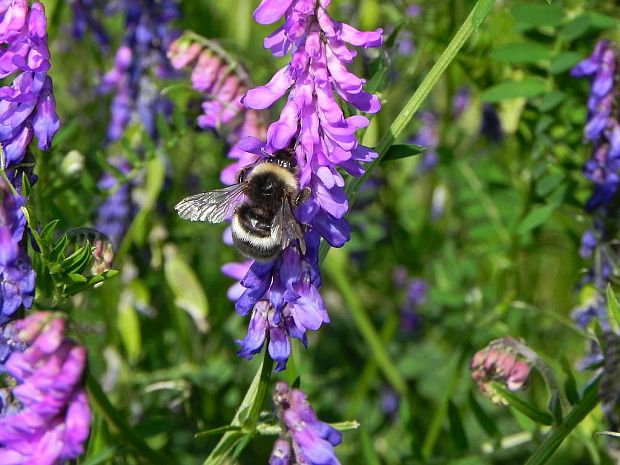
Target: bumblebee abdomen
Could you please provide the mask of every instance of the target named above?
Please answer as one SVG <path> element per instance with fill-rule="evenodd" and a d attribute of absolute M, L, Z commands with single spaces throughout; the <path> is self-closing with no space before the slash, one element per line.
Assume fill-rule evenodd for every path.
<path fill-rule="evenodd" d="M 231 226 L 234 245 L 240 252 L 249 257 L 259 260 L 269 260 L 276 257 L 279 253 L 281 248 L 279 240 L 275 235 L 271 226 L 275 213 L 270 209 L 260 205 L 244 204 L 238 208 L 233 217 Z"/>

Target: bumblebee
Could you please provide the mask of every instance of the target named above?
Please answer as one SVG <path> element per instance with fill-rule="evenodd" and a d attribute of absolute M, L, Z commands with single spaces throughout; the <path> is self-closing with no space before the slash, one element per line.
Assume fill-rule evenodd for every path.
<path fill-rule="evenodd" d="M 175 208 L 181 218 L 193 221 L 207 221 L 211 223 L 219 223 L 232 218 L 231 224 L 233 243 L 242 254 L 259 261 L 268 261 L 274 259 L 293 241 L 298 241 L 302 255 L 306 253 L 303 227 L 296 219 L 293 212 L 295 208 L 310 196 L 310 188 L 300 190 L 296 174 L 295 149 L 290 147 L 278 151 L 242 169 L 237 176 L 237 184 L 223 188 L 187 197 L 177 204 Z"/>

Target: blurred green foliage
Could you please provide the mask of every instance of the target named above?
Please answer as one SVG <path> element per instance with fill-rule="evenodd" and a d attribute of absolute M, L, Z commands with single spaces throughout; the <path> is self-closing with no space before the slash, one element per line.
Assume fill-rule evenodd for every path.
<path fill-rule="evenodd" d="M 547 362 L 575 405 L 592 374 L 573 370 L 591 336 L 575 328 L 569 313 L 587 297 L 575 290 L 588 264 L 578 257 L 579 239 L 592 220 L 582 211 L 590 189 L 580 170 L 590 153 L 581 136 L 586 115 L 587 82 L 569 77 L 568 70 L 591 51 L 599 37 L 620 40 L 617 2 L 574 0 L 546 2 L 498 2 L 479 30 L 460 52 L 423 106 L 438 116 L 439 164 L 429 172 L 418 169 L 424 156 L 410 143 L 421 123 L 414 121 L 390 158 L 376 169 L 349 216 L 355 232 L 345 249 L 330 251 L 324 264 L 324 296 L 333 322 L 310 336 L 308 351 L 296 344 L 287 370 L 274 378 L 299 382 L 324 421 L 359 420 L 361 429 L 346 432 L 337 452 L 342 464 L 524 464 L 549 430 L 519 408 L 495 406 L 477 393 L 467 366 L 472 355 L 493 339 L 508 335 L 521 338 Z M 187 78 L 157 84 L 175 103 L 172 119 L 158 121 L 163 143 L 156 146 L 136 123 L 117 144 L 105 146 L 110 99 L 97 93 L 98 78 L 111 66 L 114 56 L 102 54 L 92 40 L 76 41 L 70 36 L 71 10 L 64 0 L 45 2 L 51 21 L 52 74 L 62 126 L 51 154 L 37 156 L 37 181 L 30 204 L 33 220 L 43 228 L 36 308 L 67 308 L 74 323 L 75 337 L 90 348 L 90 371 L 136 435 L 180 464 L 201 463 L 218 441 L 218 435 L 195 438 L 195 433 L 229 425 L 260 363 L 237 358 L 235 340 L 243 337 L 248 320 L 237 315 L 224 290 L 233 283 L 220 272 L 221 265 L 240 257 L 222 242 L 223 227 L 180 221 L 171 207 L 188 193 L 218 187 L 220 170 L 227 164 L 225 144 L 214 134 L 197 129 L 192 103 L 198 98 Z M 375 146 L 475 3 L 466 0 L 422 1 L 420 17 L 408 17 L 408 0 L 332 0 L 332 15 L 364 29 L 382 27 L 393 35 L 382 51 L 362 51 L 356 65 L 385 104 L 363 136 L 365 144 Z M 115 257 L 116 275 L 92 290 L 97 277 L 86 274 L 88 246 L 68 248 L 70 230 L 92 226 L 96 212 L 107 194 L 96 186 L 110 155 L 122 154 L 133 164 L 129 175 L 116 174 L 122 182 L 137 182 L 133 196 L 140 207 Z M 262 39 L 271 29 L 252 22 L 253 0 L 226 2 L 186 0 L 177 26 L 217 40 L 248 67 L 254 83 L 264 83 L 281 63 L 262 48 Z M 610 464 L 606 443 L 617 439 L 592 436 L 605 428 L 599 409 L 583 419 L 548 464 Z M 98 410 L 84 464 L 140 464 L 139 456 L 117 439 L 117 428 Z M 400 311 L 406 292 L 392 276 L 399 267 L 429 283 L 428 301 L 416 309 L 421 323 L 414 332 L 402 329 Z M 541 378 L 535 375 L 528 390 L 514 396 L 546 417 L 548 393 Z M 239 457 L 239 463 L 266 463 L 273 437 L 256 436 Z M 484 104 L 496 106 L 503 136 L 493 141 L 480 133 Z M 453 116 L 452 99 L 462 86 L 470 90 L 471 104 L 461 116 Z M 360 326 L 361 313 L 378 333 L 379 351 L 372 349 Z M 119 17 L 104 19 L 117 46 L 124 30 Z M 395 411 L 386 413 L 381 404 L 390 395 L 401 398 Z M 84 164 L 72 170 L 73 158 Z M 389 357 L 390 368 L 377 352 Z"/>

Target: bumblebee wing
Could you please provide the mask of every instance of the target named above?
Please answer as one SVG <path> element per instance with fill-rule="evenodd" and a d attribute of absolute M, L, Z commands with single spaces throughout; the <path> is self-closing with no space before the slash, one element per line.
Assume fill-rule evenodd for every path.
<path fill-rule="evenodd" d="M 187 197 L 177 204 L 175 208 L 179 216 L 183 219 L 194 221 L 207 221 L 213 223 L 219 223 L 231 218 L 237 205 L 240 203 L 244 195 L 244 184 L 240 183 L 223 188 Z"/>
<path fill-rule="evenodd" d="M 302 254 L 306 254 L 306 246 L 303 229 L 301 225 L 294 216 L 289 197 L 284 198 L 281 206 L 272 224 L 272 228 L 277 239 L 281 246 L 281 249 L 285 249 L 291 241 L 298 240 Z"/>

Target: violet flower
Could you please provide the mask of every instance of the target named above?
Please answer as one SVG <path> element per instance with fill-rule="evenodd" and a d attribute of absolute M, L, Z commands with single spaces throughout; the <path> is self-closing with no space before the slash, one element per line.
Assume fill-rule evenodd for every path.
<path fill-rule="evenodd" d="M 573 315 L 580 325 L 586 325 L 592 318 L 596 318 L 607 327 L 606 316 L 606 300 L 605 293 L 611 274 L 609 251 L 605 245 L 615 230 L 615 217 L 613 213 L 617 208 L 617 196 L 620 185 L 620 122 L 617 110 L 612 111 L 610 100 L 617 90 L 616 77 L 618 69 L 618 52 L 616 46 L 604 39 L 597 44 L 591 56 L 578 63 L 570 73 L 576 77 L 588 77 L 592 86 L 588 102 L 588 117 L 584 131 L 585 138 L 592 143 L 592 155 L 584 167 L 584 174 L 593 184 L 593 191 L 585 206 L 586 210 L 594 215 L 593 227 L 587 230 L 583 235 L 580 250 L 581 255 L 585 258 L 591 257 L 593 265 L 586 279 L 586 284 L 591 283 L 595 289 L 595 295 L 588 304 L 575 310 Z"/>
<path fill-rule="evenodd" d="M 45 9 L 40 2 L 34 2 L 30 8 L 28 0 L 3 1 L 0 8 L 0 79 L 15 75 L 12 84 L 0 87 L 0 144 L 4 153 L 4 168 L 13 183 L 20 188 L 14 167 L 25 159 L 28 146 L 35 134 L 40 150 L 50 150 L 52 138 L 59 128 L 60 122 L 56 113 L 51 79 L 47 74 L 50 67 L 49 52 L 47 41 Z"/>
<path fill-rule="evenodd" d="M 0 327 L 12 319 L 17 310 L 22 307 L 30 308 L 33 302 L 35 286 L 35 274 L 28 256 L 22 244 L 26 224 L 26 220 L 21 208 L 26 202 L 26 198 L 15 194 L 0 177 Z"/>
<path fill-rule="evenodd" d="M 341 433 L 328 424 L 319 420 L 308 402 L 305 394 L 300 389 L 291 389 L 286 382 L 278 382 L 275 387 L 274 402 L 276 413 L 282 424 L 282 434 L 275 443 L 269 461 L 269 465 L 291 465 L 296 464 L 319 465 L 336 465 L 340 464 L 334 453 L 334 447 L 340 444 L 342 440 Z M 291 450 L 294 454 L 294 462 Z"/>
<path fill-rule="evenodd" d="M 265 39 L 264 44 L 277 58 L 291 52 L 290 63 L 278 71 L 268 83 L 248 91 L 242 100 L 247 108 L 258 110 L 268 108 L 288 92 L 288 97 L 278 120 L 269 126 L 265 144 L 254 138 L 243 138 L 238 145 L 242 151 L 260 157 L 295 144 L 300 188 L 311 188 L 312 197 L 297 209 L 296 216 L 307 227 L 306 238 L 307 251 L 303 256 L 297 246 L 290 246 L 276 259 L 268 263 L 253 263 L 240 284 L 246 289 L 236 302 L 235 308 L 242 315 L 252 314 L 247 336 L 241 342 L 240 355 L 249 358 L 258 353 L 269 334 L 269 354 L 277 362 L 277 370 L 284 369 L 290 353 L 289 336 L 306 343 L 306 330 L 315 330 L 329 321 L 325 305 L 319 292 L 321 277 L 318 260 L 318 247 L 321 236 L 333 247 L 342 247 L 350 238 L 350 227 L 344 216 L 348 209 L 340 168 L 357 177 L 364 173 L 361 163 L 375 159 L 377 154 L 357 142 L 355 131 L 368 125 L 368 119 L 360 114 L 346 118 L 337 102 L 337 97 L 364 112 L 375 113 L 381 108 L 378 98 L 363 91 L 364 81 L 346 70 L 356 54 L 346 44 L 364 47 L 376 47 L 382 44 L 381 31 L 361 32 L 346 24 L 333 20 L 326 12 L 330 0 L 263 0 L 253 15 L 259 24 L 271 24 L 284 16 L 284 23 Z"/>
<path fill-rule="evenodd" d="M 86 350 L 69 339 L 65 335 L 66 320 L 47 312 L 38 312 L 15 324 L 17 344 L 23 346 L 11 353 L 5 364 L 6 372 L 15 379 L 16 385 L 11 391 L 16 404 L 3 403 L 0 415 L 0 464 L 60 464 L 77 457 L 84 452 L 84 446 L 89 434 L 91 414 L 83 382 L 86 365 Z"/>
<path fill-rule="evenodd" d="M 471 90 L 466 86 L 461 86 L 456 92 L 452 100 L 452 116 L 455 118 L 461 117 L 466 110 L 470 107 L 471 103 Z"/>
<path fill-rule="evenodd" d="M 203 112 L 198 119 L 198 126 L 203 129 L 212 129 L 223 135 L 231 148 L 227 156 L 236 161 L 225 169 L 221 175 L 222 182 L 228 185 L 236 183 L 237 171 L 257 160 L 257 155 L 241 150 L 237 144 L 244 137 L 265 138 L 264 122 L 257 111 L 246 109 L 241 102 L 241 98 L 251 85 L 247 73 L 240 64 L 231 57 L 218 43 L 204 38 L 196 39 L 193 34 L 186 34 L 172 43 L 169 48 L 168 56 L 173 67 L 178 70 L 188 67 L 192 68 L 191 79 L 193 88 L 202 93 L 205 99 L 202 105 Z"/>
<path fill-rule="evenodd" d="M 135 209 L 132 203 L 131 196 L 132 187 L 130 183 L 123 183 L 122 185 L 120 180 L 110 172 L 106 172 L 98 183 L 99 190 L 112 192 L 105 200 L 98 210 L 98 215 L 96 221 L 95 228 L 107 236 L 117 251 L 128 227 Z M 130 172 L 131 167 L 127 161 L 120 157 L 113 157 L 110 161 L 111 165 L 118 169 L 124 176 Z"/>
<path fill-rule="evenodd" d="M 149 135 L 155 138 L 157 134 L 155 123 L 158 113 L 169 113 L 170 103 L 159 94 L 152 81 L 152 77 L 165 78 L 175 75 L 166 56 L 166 51 L 176 34 L 171 27 L 171 22 L 179 16 L 178 5 L 174 0 L 127 0 L 125 11 L 125 34 L 121 45 L 116 54 L 114 67 L 103 77 L 101 87 L 102 92 L 114 92 L 111 108 L 111 119 L 108 129 L 108 139 L 112 141 L 118 140 L 129 123 L 134 119 L 141 121 Z"/>
<path fill-rule="evenodd" d="M 417 134 L 412 138 L 412 143 L 420 145 L 424 147 L 425 151 L 417 168 L 419 172 L 424 173 L 433 169 L 439 161 L 439 156 L 437 151 L 440 142 L 439 137 L 438 123 L 436 115 L 430 111 L 422 111 L 418 118 L 422 122 Z"/>
<path fill-rule="evenodd" d="M 73 26 L 72 31 L 75 39 L 80 40 L 84 37 L 86 33 L 90 31 L 98 44 L 103 51 L 108 51 L 110 44 L 110 39 L 108 34 L 101 22 L 100 18 L 107 12 L 104 7 L 106 2 L 101 0 L 69 0 L 69 3 L 73 10 Z"/>

